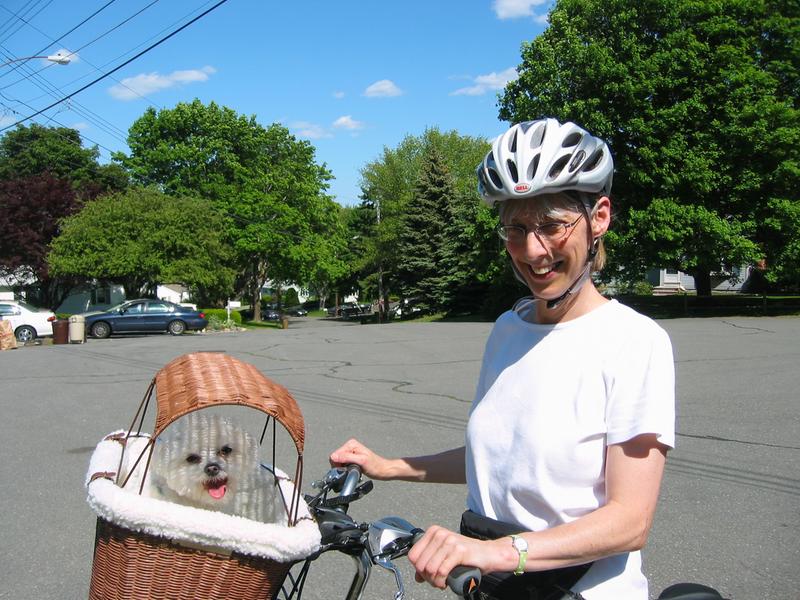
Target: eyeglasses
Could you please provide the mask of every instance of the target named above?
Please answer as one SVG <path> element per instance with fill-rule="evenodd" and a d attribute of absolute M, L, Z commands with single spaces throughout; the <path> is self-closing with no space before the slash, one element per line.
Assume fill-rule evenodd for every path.
<path fill-rule="evenodd" d="M 584 215 L 580 214 L 576 220 L 570 223 L 556 222 L 547 222 L 531 228 L 519 225 L 502 225 L 498 227 L 497 231 L 500 238 L 509 244 L 517 245 L 526 243 L 529 234 L 533 233 L 541 243 L 555 243 L 565 238 L 569 230 L 576 225 Z"/>

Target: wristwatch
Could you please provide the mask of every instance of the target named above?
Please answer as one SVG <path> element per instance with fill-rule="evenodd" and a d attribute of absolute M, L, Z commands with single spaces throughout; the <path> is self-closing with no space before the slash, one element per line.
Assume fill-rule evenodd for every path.
<path fill-rule="evenodd" d="M 517 568 L 513 572 L 513 574 L 518 576 L 523 575 L 528 553 L 528 543 L 523 537 L 516 535 L 511 535 L 512 545 L 519 555 L 519 560 Z"/>

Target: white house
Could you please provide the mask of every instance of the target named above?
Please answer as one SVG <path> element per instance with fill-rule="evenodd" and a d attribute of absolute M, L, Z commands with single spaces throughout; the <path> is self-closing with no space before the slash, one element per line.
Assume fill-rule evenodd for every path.
<path fill-rule="evenodd" d="M 669 294 L 687 291 L 696 291 L 695 281 L 692 276 L 677 270 L 676 269 L 651 269 L 646 276 L 647 281 L 653 285 L 653 293 L 657 295 L 662 294 Z M 738 292 L 742 290 L 742 286 L 749 276 L 753 267 L 749 266 L 733 268 L 731 277 L 716 276 L 712 273 L 712 291 Z"/>

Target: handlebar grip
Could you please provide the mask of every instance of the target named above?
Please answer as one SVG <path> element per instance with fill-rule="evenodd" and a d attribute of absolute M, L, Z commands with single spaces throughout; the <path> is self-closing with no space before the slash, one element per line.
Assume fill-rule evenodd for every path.
<path fill-rule="evenodd" d="M 470 598 L 473 591 L 477 589 L 481 581 L 481 572 L 476 567 L 456 566 L 450 573 L 447 578 L 447 584 L 454 593 L 463 598 Z"/>
<path fill-rule="evenodd" d="M 361 478 L 361 474 L 362 474 L 360 466 L 355 464 L 349 464 L 346 468 L 347 473 L 340 493 L 343 497 L 352 494 L 355 490 Z"/>

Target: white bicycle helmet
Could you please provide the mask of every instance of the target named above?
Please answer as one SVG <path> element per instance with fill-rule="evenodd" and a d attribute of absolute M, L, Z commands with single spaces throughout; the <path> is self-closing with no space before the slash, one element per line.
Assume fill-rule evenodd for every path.
<path fill-rule="evenodd" d="M 509 130 L 495 139 L 491 150 L 477 169 L 478 189 L 485 202 L 490 206 L 502 201 L 515 198 L 527 198 L 542 194 L 572 191 L 606 195 L 610 193 L 613 173 L 613 160 L 607 144 L 572 122 L 561 124 L 554 118 L 523 122 L 512 126 Z"/>

